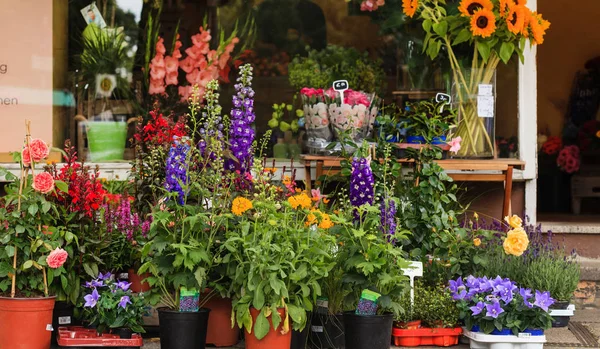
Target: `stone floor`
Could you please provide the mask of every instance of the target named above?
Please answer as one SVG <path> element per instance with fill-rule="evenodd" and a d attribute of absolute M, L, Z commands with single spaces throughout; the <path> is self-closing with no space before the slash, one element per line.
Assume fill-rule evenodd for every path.
<path fill-rule="evenodd" d="M 568 328 L 556 328 L 546 331 L 547 342 L 545 345 L 546 348 L 554 349 L 571 348 L 600 348 L 600 309 L 594 308 L 580 309 L 576 310 L 575 315 Z M 149 338 L 145 340 L 144 349 L 160 349 L 159 338 Z M 468 344 L 462 344 L 452 348 L 461 349 L 469 348 Z M 236 347 L 230 348 L 220 348 L 223 349 L 235 349 L 244 348 L 243 343 L 239 343 Z M 428 349 L 428 347 L 419 347 L 421 348 Z"/>

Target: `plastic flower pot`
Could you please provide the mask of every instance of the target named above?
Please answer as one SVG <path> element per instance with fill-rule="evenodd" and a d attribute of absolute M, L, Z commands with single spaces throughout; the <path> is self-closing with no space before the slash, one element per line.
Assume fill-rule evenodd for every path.
<path fill-rule="evenodd" d="M 568 312 L 566 311 L 569 307 L 569 302 L 555 302 L 550 308 L 550 314 L 553 318 L 552 327 L 559 328 L 563 327 L 567 327 L 570 320 L 571 315 L 554 315 L 560 313 L 563 311 L 568 314 L 572 314 L 572 310 Z M 553 310 L 559 310 L 555 311 L 553 315 Z"/>
<path fill-rule="evenodd" d="M 158 308 L 160 329 L 160 337 L 161 349 L 204 349 L 206 341 L 207 329 L 210 309 L 202 308 L 197 312 L 183 312 L 175 311 L 165 307 Z"/>
<path fill-rule="evenodd" d="M 90 151 L 91 160 L 94 162 L 106 161 L 123 160 L 127 134 L 127 122 L 99 121 L 87 121 L 86 126 L 88 142 L 88 146 Z"/>
<path fill-rule="evenodd" d="M 290 349 L 305 349 L 307 346 L 308 335 L 310 331 L 311 325 L 311 320 L 312 318 L 311 313 L 307 313 L 307 323 L 303 330 L 299 331 L 293 330 L 292 333 L 291 344 Z"/>
<path fill-rule="evenodd" d="M 426 144 L 426 141 L 424 137 L 422 136 L 408 136 L 406 139 L 407 143 L 414 144 Z"/>
<path fill-rule="evenodd" d="M 152 288 L 148 283 L 143 280 L 150 276 L 150 273 L 145 273 L 139 276 L 134 269 L 128 269 L 128 280 L 131 284 L 130 288 L 133 292 L 138 293 L 143 292 L 147 292 Z"/>
<path fill-rule="evenodd" d="M 76 326 L 74 327 L 59 327 L 57 336 L 59 344 L 61 348 L 84 348 L 94 347 L 92 348 L 108 347 L 124 349 L 133 349 L 143 347 L 143 338 L 138 334 L 131 334 L 131 338 L 121 338 L 119 334 L 115 333 L 106 333 L 98 334 L 95 329 L 88 329 Z"/>
<path fill-rule="evenodd" d="M 410 347 L 421 346 L 441 346 L 443 347 L 457 345 L 463 328 L 458 327 L 456 328 L 430 328 L 408 329 L 393 328 L 392 335 L 396 346 Z"/>
<path fill-rule="evenodd" d="M 393 325 L 398 328 L 403 329 L 413 330 L 417 329 L 421 327 L 421 320 L 412 320 L 414 321 L 402 322 L 397 322 L 397 323 Z"/>
<path fill-rule="evenodd" d="M 291 330 L 284 334 L 281 333 L 282 328 L 285 317 L 286 316 L 284 308 L 278 308 L 278 312 L 282 319 L 281 323 L 277 329 L 273 329 L 271 317 L 268 318 L 270 328 L 268 334 L 260 340 L 255 337 L 253 329 L 250 333 L 245 331 L 245 349 L 289 349 L 291 345 L 291 340 L 292 332 Z M 260 311 L 254 308 L 250 308 L 250 313 L 254 324 L 255 323 Z"/>
<path fill-rule="evenodd" d="M 225 298 L 215 295 L 203 306 L 211 310 L 211 311 L 208 323 L 206 343 L 219 347 L 225 347 L 234 346 L 239 341 L 239 328 L 236 323 L 232 329 L 231 324 L 232 303 L 231 299 Z"/>
<path fill-rule="evenodd" d="M 345 339 L 343 315 L 341 314 L 334 315 L 327 313 L 324 314 L 320 313 L 313 313 L 310 329 L 309 340 L 311 348 L 322 349 L 341 349 L 345 347 Z"/>
<path fill-rule="evenodd" d="M 74 311 L 74 306 L 68 302 L 62 301 L 56 301 L 53 311 L 52 325 L 55 330 L 51 335 L 51 341 L 53 345 L 57 345 L 57 333 L 56 329 L 60 326 L 70 326 L 75 324 Z"/>
<path fill-rule="evenodd" d="M 391 340 L 393 320 L 393 314 L 389 313 L 381 315 L 359 315 L 352 312 L 344 312 L 345 341 L 346 345 L 346 349 L 389 349 L 391 345 Z"/>
<path fill-rule="evenodd" d="M 446 136 L 438 136 L 433 138 L 431 144 L 436 145 L 442 145 L 447 143 L 447 141 Z"/>
<path fill-rule="evenodd" d="M 55 297 L 35 298 L 16 298 L 0 297 L 0 348 L 13 349 L 27 349 L 31 348 L 40 349 L 50 349 L 51 341 L 53 310 L 55 303 Z"/>
<path fill-rule="evenodd" d="M 464 336 L 470 339 L 470 347 L 474 349 L 542 349 L 547 338 L 543 335 L 534 336 L 534 335 L 525 336 L 521 335 L 517 336 L 513 335 L 499 335 L 485 334 L 481 332 L 464 331 Z"/>

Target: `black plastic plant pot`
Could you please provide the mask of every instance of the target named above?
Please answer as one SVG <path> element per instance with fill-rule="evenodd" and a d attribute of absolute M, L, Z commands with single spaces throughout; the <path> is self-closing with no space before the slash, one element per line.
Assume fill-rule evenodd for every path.
<path fill-rule="evenodd" d="M 343 314 L 334 315 L 326 313 L 313 313 L 309 337 L 309 347 L 315 349 L 345 349 L 344 323 Z"/>
<path fill-rule="evenodd" d="M 345 312 L 344 317 L 345 337 L 346 349 L 389 349 L 391 346 L 391 340 L 393 320 L 393 314 L 389 313 L 381 315 L 358 315 L 353 312 Z"/>
<path fill-rule="evenodd" d="M 53 310 L 52 326 L 54 330 L 51 335 L 51 341 L 53 345 L 57 345 L 57 339 L 58 327 L 63 326 L 72 326 L 76 324 L 74 317 L 74 306 L 67 302 L 61 301 L 57 301 Z"/>
<path fill-rule="evenodd" d="M 160 336 L 161 349 L 204 349 L 206 340 L 208 321 L 210 309 L 202 308 L 197 312 L 184 312 L 174 311 L 168 308 L 157 308 L 159 314 Z"/>
<path fill-rule="evenodd" d="M 132 330 L 128 328 L 122 327 L 120 328 L 115 328 L 117 329 L 113 330 L 113 333 L 117 334 L 122 339 L 131 339 L 133 334 Z"/>
<path fill-rule="evenodd" d="M 553 320 L 552 325 L 552 327 L 556 328 L 567 327 L 570 320 L 570 316 L 552 316 Z M 554 309 L 559 310 L 564 310 L 568 308 L 569 304 L 569 302 L 557 302 L 551 306 L 550 310 Z"/>
<path fill-rule="evenodd" d="M 307 348 L 308 335 L 311 327 L 311 321 L 312 317 L 310 312 L 307 312 L 307 321 L 306 325 L 302 331 L 298 331 L 294 330 L 292 331 L 291 344 L 290 349 L 303 349 Z"/>

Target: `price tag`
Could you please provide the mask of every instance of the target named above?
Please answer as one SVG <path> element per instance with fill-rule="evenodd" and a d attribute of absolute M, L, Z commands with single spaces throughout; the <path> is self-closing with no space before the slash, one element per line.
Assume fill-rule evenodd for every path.
<path fill-rule="evenodd" d="M 58 317 L 58 321 L 59 325 L 67 325 L 71 324 L 71 317 L 69 316 L 66 316 L 62 317 Z"/>
<path fill-rule="evenodd" d="M 313 332 L 320 333 L 324 333 L 323 326 L 311 326 L 312 333 Z"/>
<path fill-rule="evenodd" d="M 54 330 L 52 324 L 47 324 L 46 327 L 46 331 L 48 331 L 52 332 Z"/>
<path fill-rule="evenodd" d="M 445 102 L 445 104 L 449 105 L 451 102 L 451 96 L 447 94 L 441 93 L 437 93 L 435 99 L 436 102 L 438 103 Z"/>
<path fill-rule="evenodd" d="M 338 92 L 340 93 L 341 100 L 341 104 L 344 104 L 344 93 L 349 87 L 348 81 L 346 80 L 338 80 L 333 82 L 333 89 Z"/>
<path fill-rule="evenodd" d="M 485 96 L 479 95 L 477 99 L 477 106 L 478 116 L 484 118 L 493 118 L 494 116 L 494 97 L 492 96 Z"/>
<path fill-rule="evenodd" d="M 479 89 L 478 94 L 480 96 L 492 96 L 493 90 L 493 85 L 489 84 L 480 84 L 478 85 Z"/>

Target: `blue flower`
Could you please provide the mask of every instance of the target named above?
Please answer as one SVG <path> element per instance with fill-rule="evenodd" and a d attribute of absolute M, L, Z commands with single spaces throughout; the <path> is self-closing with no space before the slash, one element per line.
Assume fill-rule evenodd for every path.
<path fill-rule="evenodd" d="M 472 315 L 475 316 L 480 314 L 486 307 L 484 302 L 480 301 L 474 306 L 470 307 L 471 312 L 472 310 Z"/>
<path fill-rule="evenodd" d="M 122 296 L 118 304 L 118 306 L 122 307 L 124 309 L 126 308 L 127 304 L 131 304 L 131 301 L 129 296 Z"/>
<path fill-rule="evenodd" d="M 486 316 L 488 317 L 497 318 L 500 314 L 504 312 L 498 300 L 494 300 L 491 304 L 486 304 Z"/>
<path fill-rule="evenodd" d="M 249 63 L 240 67 L 240 74 L 237 80 L 239 82 L 234 85 L 237 92 L 232 99 L 233 103 L 233 107 L 231 111 L 231 126 L 229 138 L 230 149 L 237 160 L 228 160 L 225 167 L 230 170 L 238 170 L 243 173 L 249 170 L 252 166 L 253 158 L 252 144 L 256 135 L 252 128 L 252 124 L 255 120 L 254 109 L 254 92 L 252 88 L 252 67 Z"/>
<path fill-rule="evenodd" d="M 350 202 L 355 207 L 359 207 L 366 204 L 372 204 L 374 196 L 374 179 L 371 167 L 369 161 L 365 158 L 354 158 L 352 164 L 352 170 L 350 182 Z M 355 219 L 358 220 L 358 212 L 354 210 Z"/>
<path fill-rule="evenodd" d="M 127 291 L 131 285 L 131 283 L 128 283 L 124 281 L 120 281 L 117 283 L 117 287 L 123 290 L 123 291 Z"/>
<path fill-rule="evenodd" d="M 548 307 L 555 303 L 555 300 L 551 297 L 549 292 L 543 292 L 543 293 L 537 290 L 535 292 L 535 301 L 533 305 L 542 309 L 547 312 L 548 311 Z"/>
<path fill-rule="evenodd" d="M 91 294 L 84 296 L 84 297 L 85 302 L 84 307 L 94 308 L 97 303 L 100 297 L 100 296 L 97 290 L 95 289 L 94 289 Z"/>
<path fill-rule="evenodd" d="M 190 149 L 190 147 L 186 139 L 175 139 L 169 151 L 166 163 L 166 175 L 165 188 L 170 192 L 174 192 L 178 193 L 178 203 L 182 205 L 184 203 L 185 195 L 182 185 L 186 185 L 188 180 L 187 175 L 188 166 L 186 162 L 187 154 Z"/>
<path fill-rule="evenodd" d="M 109 272 L 107 272 L 103 275 L 102 273 L 99 273 L 98 278 L 98 280 L 109 280 L 112 276 L 113 275 Z"/>
<path fill-rule="evenodd" d="M 380 206 L 381 214 L 381 223 L 384 234 L 388 236 L 388 241 L 394 242 L 394 237 L 396 230 L 396 208 L 395 201 L 391 199 L 386 200 L 382 199 Z"/>
<path fill-rule="evenodd" d="M 449 290 L 454 293 L 458 292 L 459 288 L 464 287 L 462 277 L 459 277 L 456 281 L 454 280 L 450 280 L 449 283 Z"/>

